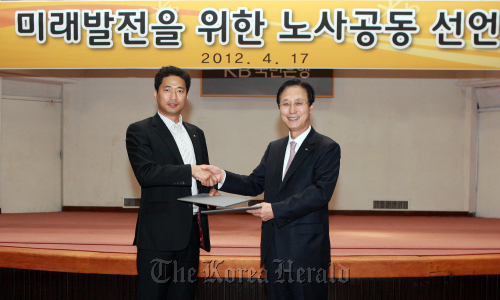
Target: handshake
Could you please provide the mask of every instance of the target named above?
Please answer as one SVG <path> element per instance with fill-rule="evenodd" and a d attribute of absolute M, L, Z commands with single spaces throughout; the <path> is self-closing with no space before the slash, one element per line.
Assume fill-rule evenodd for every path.
<path fill-rule="evenodd" d="M 192 165 L 192 176 L 197 180 L 201 182 L 203 186 L 211 187 L 215 185 L 224 181 L 225 177 L 225 172 L 221 169 L 215 166 L 209 165 Z M 274 214 L 270 203 L 263 202 L 257 205 L 262 208 L 250 210 L 247 210 L 247 212 L 255 216 L 261 218 L 265 222 L 270 220 L 274 218 Z M 209 194 L 211 196 L 220 195 L 216 189 L 212 189 Z"/>
<path fill-rule="evenodd" d="M 209 187 L 213 186 L 224 181 L 225 173 L 223 170 L 215 166 L 209 165 L 191 165 L 192 169 L 192 177 L 201 182 L 202 185 Z"/>

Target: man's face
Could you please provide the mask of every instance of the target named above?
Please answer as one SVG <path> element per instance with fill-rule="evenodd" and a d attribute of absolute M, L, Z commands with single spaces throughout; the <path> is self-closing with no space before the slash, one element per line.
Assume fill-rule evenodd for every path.
<path fill-rule="evenodd" d="M 280 115 L 282 120 L 289 129 L 292 137 L 294 139 L 307 130 L 310 125 L 310 115 L 313 111 L 314 107 L 314 103 L 310 106 L 309 106 L 307 93 L 305 89 L 299 86 L 290 86 L 285 89 L 281 95 L 280 100 Z"/>
<path fill-rule="evenodd" d="M 158 89 L 158 91 L 154 90 L 154 97 L 158 104 L 158 108 L 160 113 L 166 117 L 177 123 L 182 110 L 186 104 L 187 98 L 187 91 L 185 82 L 181 77 L 170 75 L 172 76 L 165 77 L 162 82 Z"/>

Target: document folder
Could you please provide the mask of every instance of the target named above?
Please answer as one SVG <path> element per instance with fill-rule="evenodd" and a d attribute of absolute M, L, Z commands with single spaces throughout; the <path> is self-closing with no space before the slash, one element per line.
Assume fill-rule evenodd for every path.
<path fill-rule="evenodd" d="M 213 214 L 218 214 L 233 213 L 250 210 L 261 208 L 261 206 L 253 206 L 249 207 L 240 207 L 236 208 L 220 209 L 213 210 L 201 211 L 202 214 L 212 215 Z"/>
<path fill-rule="evenodd" d="M 244 203 L 250 201 L 250 199 L 244 199 L 235 197 L 227 196 L 211 196 L 207 193 L 202 193 L 197 195 L 178 198 L 179 201 L 190 202 L 190 203 L 221 207 L 227 207 L 238 204 Z M 230 213 L 260 208 L 260 206 L 253 206 L 251 207 L 246 207 L 230 208 L 215 210 L 202 211 L 201 213 L 206 214 L 215 214 Z"/>

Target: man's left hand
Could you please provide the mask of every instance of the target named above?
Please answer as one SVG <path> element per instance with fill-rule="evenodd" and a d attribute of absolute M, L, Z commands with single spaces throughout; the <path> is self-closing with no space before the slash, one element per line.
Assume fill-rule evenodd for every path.
<path fill-rule="evenodd" d="M 213 189 L 210 190 L 209 195 L 210 196 L 220 196 L 220 195 L 219 191 L 213 188 Z"/>
<path fill-rule="evenodd" d="M 257 217 L 261 218 L 263 222 L 269 221 L 270 220 L 274 218 L 272 207 L 270 203 L 263 202 L 259 204 L 256 205 L 262 207 L 258 209 L 248 210 L 247 211 L 247 212 Z"/>

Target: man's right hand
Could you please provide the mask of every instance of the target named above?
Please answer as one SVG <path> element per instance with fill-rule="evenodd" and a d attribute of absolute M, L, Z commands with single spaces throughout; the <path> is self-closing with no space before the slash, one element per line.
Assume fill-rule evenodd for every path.
<path fill-rule="evenodd" d="M 216 176 L 217 180 L 218 183 L 222 183 L 224 181 L 225 177 L 225 172 L 221 169 L 215 166 L 211 165 L 203 165 L 202 168 L 203 170 L 211 172 L 212 174 Z"/>
<path fill-rule="evenodd" d="M 202 185 L 209 187 L 211 187 L 218 183 L 218 178 L 213 174 L 209 171 L 202 169 L 202 166 L 205 166 L 203 165 L 191 165 L 192 171 L 192 175 L 196 180 L 200 181 Z"/>

